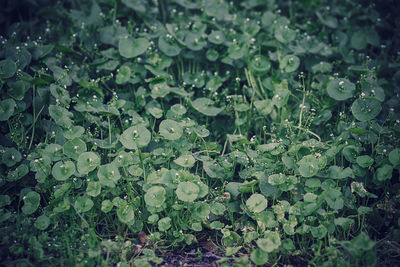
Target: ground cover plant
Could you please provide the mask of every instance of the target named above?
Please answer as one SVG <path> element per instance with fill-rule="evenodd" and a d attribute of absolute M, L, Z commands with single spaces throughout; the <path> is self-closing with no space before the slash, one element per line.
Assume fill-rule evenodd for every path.
<path fill-rule="evenodd" d="M 400 108 L 399 101 L 400 79 L 400 22 L 394 1 L 326 1 L 322 0 L 278 1 L 171 0 L 15 1 L 8 0 L 0 11 L 0 199 L 1 263 L 7 266 L 53 265 L 94 266 L 100 265 L 145 266 L 189 264 L 231 266 L 278 265 L 359 266 L 392 265 L 400 261 L 400 177 Z M 191 262 L 182 256 L 191 254 Z"/>

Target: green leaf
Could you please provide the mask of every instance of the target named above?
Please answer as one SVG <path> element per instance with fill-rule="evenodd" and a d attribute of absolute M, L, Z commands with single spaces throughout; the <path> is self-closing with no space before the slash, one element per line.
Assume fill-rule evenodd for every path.
<path fill-rule="evenodd" d="M 144 198 L 146 205 L 154 207 L 161 207 L 164 203 L 166 199 L 166 190 L 161 186 L 153 186 L 145 193 Z"/>
<path fill-rule="evenodd" d="M 222 108 L 218 108 L 214 106 L 214 101 L 210 99 L 202 97 L 201 98 L 197 98 L 197 99 L 191 102 L 192 106 L 198 111 L 203 114 L 207 116 L 212 116 L 212 117 L 216 116 L 223 110 Z"/>
<path fill-rule="evenodd" d="M 80 174 L 87 174 L 92 171 L 97 167 L 100 165 L 100 157 L 94 152 L 85 152 L 81 154 L 80 154 L 77 160 L 77 169 Z"/>
<path fill-rule="evenodd" d="M 213 30 L 208 36 L 208 40 L 209 42 L 217 45 L 221 44 L 225 41 L 225 37 L 224 33 L 218 30 Z"/>
<path fill-rule="evenodd" d="M 151 139 L 151 134 L 147 128 L 142 125 L 135 125 L 137 126 L 132 126 L 125 130 L 120 137 L 120 141 L 125 148 L 133 150 L 144 147 L 148 145 Z"/>
<path fill-rule="evenodd" d="M 236 247 L 226 247 L 225 250 L 226 250 L 225 252 L 225 256 L 228 257 L 235 255 L 242 247 L 243 246 L 240 246 Z"/>
<path fill-rule="evenodd" d="M 267 200 L 263 195 L 259 194 L 252 194 L 248 200 L 247 199 L 246 204 L 248 208 L 251 212 L 258 213 L 266 209 L 268 205 L 268 201 Z"/>
<path fill-rule="evenodd" d="M 66 142 L 65 143 L 63 147 L 63 153 L 67 156 L 72 159 L 77 160 L 79 156 L 83 153 L 87 151 L 87 147 L 85 142 L 84 141 L 80 139 L 75 137 L 75 138 Z"/>
<path fill-rule="evenodd" d="M 256 241 L 258 247 L 264 251 L 269 253 L 279 248 L 281 244 L 281 240 L 278 232 L 272 232 L 270 231 L 265 234 L 265 238 L 261 238 Z"/>
<path fill-rule="evenodd" d="M 146 51 L 150 44 L 148 40 L 144 38 L 139 38 L 135 39 L 129 38 L 125 38 L 127 39 L 120 39 L 118 45 L 118 47 L 120 55 L 126 58 L 133 58 L 138 56 L 142 54 Z"/>
<path fill-rule="evenodd" d="M 104 211 L 102 212 L 107 213 L 111 211 L 113 207 L 113 203 L 110 200 L 106 199 L 107 200 L 103 200 L 101 206 L 101 211 Z"/>
<path fill-rule="evenodd" d="M 182 49 L 181 50 L 180 46 L 173 36 L 169 34 L 163 35 L 165 34 L 161 34 L 158 40 L 158 46 L 161 51 L 166 55 L 171 57 L 179 55 Z"/>
<path fill-rule="evenodd" d="M 15 73 L 17 71 L 17 67 L 13 60 L 7 59 L 5 59 L 0 61 L 0 78 L 3 79 L 11 78 Z"/>
<path fill-rule="evenodd" d="M 6 121 L 13 115 L 16 104 L 14 100 L 10 98 L 8 98 L 0 101 L 0 121 Z"/>
<path fill-rule="evenodd" d="M 265 251 L 259 248 L 257 248 L 251 252 L 250 258 L 253 262 L 254 264 L 258 266 L 266 264 L 268 260 L 268 253 Z"/>
<path fill-rule="evenodd" d="M 119 84 L 123 84 L 127 83 L 130 79 L 131 75 L 131 70 L 128 66 L 124 65 L 125 66 L 121 66 L 118 70 L 118 72 L 116 76 L 116 83 Z"/>
<path fill-rule="evenodd" d="M 196 160 L 195 159 L 192 155 L 188 154 L 189 155 L 182 155 L 173 161 L 176 163 L 176 164 L 182 167 L 186 168 L 190 168 L 194 166 Z"/>
<path fill-rule="evenodd" d="M 9 148 L 5 148 L 2 157 L 2 163 L 6 165 L 7 167 L 11 167 L 22 160 L 22 156 L 20 152 L 13 147 Z"/>
<path fill-rule="evenodd" d="M 346 100 L 352 97 L 354 93 L 355 89 L 355 84 L 346 79 L 342 78 L 338 78 L 332 80 L 328 83 L 327 90 L 328 95 L 332 98 L 338 101 L 341 101 Z"/>
<path fill-rule="evenodd" d="M 271 101 L 270 99 L 267 99 L 263 100 L 258 100 L 254 101 L 254 105 L 257 110 L 260 114 L 265 116 L 271 113 L 272 111 L 273 106 Z"/>
<path fill-rule="evenodd" d="M 311 232 L 313 237 L 316 238 L 320 239 L 324 238 L 327 234 L 327 232 L 328 232 L 326 227 L 322 225 L 320 225 L 316 227 L 311 227 Z"/>
<path fill-rule="evenodd" d="M 68 128 L 72 127 L 73 122 L 72 120 L 73 114 L 66 109 L 60 106 L 54 105 L 50 105 L 49 108 L 49 113 L 53 120 L 59 125 L 64 128 Z"/>
<path fill-rule="evenodd" d="M 287 55 L 283 57 L 280 62 L 280 69 L 281 69 L 288 73 L 296 71 L 300 65 L 300 60 L 297 56 L 293 55 Z"/>
<path fill-rule="evenodd" d="M 270 70 L 271 66 L 271 64 L 269 60 L 264 56 L 260 55 L 256 55 L 250 60 L 249 64 L 249 68 L 252 73 L 256 75 L 264 75 Z"/>
<path fill-rule="evenodd" d="M 75 208 L 78 213 L 83 213 L 87 212 L 92 209 L 92 208 L 94 205 L 94 203 L 89 197 L 85 196 L 80 196 L 76 198 L 74 205 Z"/>
<path fill-rule="evenodd" d="M 75 166 L 75 165 L 72 161 L 59 161 L 53 166 L 52 170 L 52 174 L 56 181 L 65 181 L 69 179 L 75 172 L 76 171 Z"/>
<path fill-rule="evenodd" d="M 101 192 L 101 183 L 97 181 L 89 181 L 86 190 L 86 194 L 89 196 L 94 197 L 98 196 Z"/>
<path fill-rule="evenodd" d="M 395 167 L 399 165 L 400 163 L 400 149 L 398 148 L 394 149 L 389 153 L 389 160 L 391 164 Z"/>
<path fill-rule="evenodd" d="M 158 229 L 163 232 L 167 231 L 171 226 L 171 221 L 172 221 L 170 217 L 165 217 L 161 219 L 158 222 Z"/>
<path fill-rule="evenodd" d="M 300 174 L 304 177 L 310 177 L 315 176 L 324 166 L 325 168 L 326 162 L 327 160 L 325 156 L 317 157 L 313 155 L 306 155 L 299 161 L 297 163 L 299 166 L 299 170 Z"/>
<path fill-rule="evenodd" d="M 33 191 L 30 191 L 24 196 L 23 197 L 24 204 L 21 209 L 22 211 L 25 215 L 29 215 L 33 213 L 38 209 L 40 202 L 40 196 L 37 192 Z"/>
<path fill-rule="evenodd" d="M 370 97 L 366 97 L 364 98 L 359 98 L 354 101 L 351 107 L 351 110 L 354 117 L 358 120 L 364 122 L 369 121 L 376 117 L 381 111 L 382 107 L 380 103 L 376 98 Z"/>
<path fill-rule="evenodd" d="M 125 201 L 124 201 L 120 203 L 117 208 L 117 216 L 120 222 L 121 222 L 125 224 L 132 225 L 134 222 L 135 214 L 134 212 L 134 208 Z"/>
<path fill-rule="evenodd" d="M 28 174 L 29 170 L 28 166 L 25 164 L 21 164 L 15 169 L 9 172 L 7 176 L 7 181 L 12 182 L 14 182 L 22 178 L 26 175 Z"/>
<path fill-rule="evenodd" d="M 374 159 L 367 155 L 361 155 L 363 156 L 358 156 L 356 159 L 357 164 L 364 168 L 366 168 L 372 165 L 374 161 Z"/>
<path fill-rule="evenodd" d="M 387 164 L 386 164 L 381 167 L 377 169 L 375 174 L 377 179 L 382 182 L 388 180 L 392 178 L 393 168 L 391 165 Z"/>
<path fill-rule="evenodd" d="M 108 163 L 110 164 L 101 165 L 98 170 L 97 175 L 101 184 L 109 187 L 114 188 L 121 176 L 117 165 L 113 163 Z"/>
<path fill-rule="evenodd" d="M 11 201 L 10 197 L 7 195 L 0 195 L 0 208 L 2 208 L 6 206 L 10 205 Z"/>
<path fill-rule="evenodd" d="M 159 126 L 159 131 L 160 133 L 165 139 L 170 140 L 175 140 L 179 139 L 182 135 L 183 133 L 183 129 L 180 124 L 175 121 L 168 119 L 166 119 L 161 122 Z"/>
<path fill-rule="evenodd" d="M 200 190 L 200 188 L 195 184 L 191 182 L 180 182 L 175 192 L 179 200 L 186 202 L 192 202 L 198 197 Z"/>
<path fill-rule="evenodd" d="M 367 44 L 366 35 L 364 31 L 362 30 L 361 30 L 354 32 L 351 36 L 351 40 L 350 42 L 352 47 L 358 50 L 362 50 L 366 48 Z"/>
<path fill-rule="evenodd" d="M 287 25 L 281 25 L 275 29 L 274 37 L 280 42 L 285 44 L 290 42 L 294 40 L 296 37 L 296 32 L 288 27 Z"/>
<path fill-rule="evenodd" d="M 16 100 L 21 100 L 24 98 L 25 92 L 25 83 L 21 80 L 19 80 L 15 82 L 11 82 L 7 83 L 9 87 L 7 91 L 7 93 L 11 96 Z"/>
<path fill-rule="evenodd" d="M 34 227 L 38 229 L 38 230 L 42 230 L 42 231 L 47 229 L 50 224 L 50 219 L 44 214 L 36 218 L 34 225 Z"/>
<path fill-rule="evenodd" d="M 63 130 L 63 136 L 67 139 L 72 139 L 81 137 L 85 130 L 82 126 L 73 126 L 67 129 Z"/>

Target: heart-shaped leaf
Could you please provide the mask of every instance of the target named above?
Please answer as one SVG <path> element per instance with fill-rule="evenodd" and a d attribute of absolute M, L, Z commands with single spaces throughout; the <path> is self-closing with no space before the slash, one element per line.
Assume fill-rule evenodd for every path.
<path fill-rule="evenodd" d="M 280 69 L 284 70 L 286 72 L 293 72 L 297 70 L 300 64 L 300 60 L 297 56 L 293 55 L 287 55 L 283 57 L 280 62 Z"/>
<path fill-rule="evenodd" d="M 117 212 L 117 216 L 120 222 L 124 223 L 125 224 L 132 225 L 134 222 L 135 214 L 132 205 L 129 205 L 125 200 L 118 205 Z"/>
<path fill-rule="evenodd" d="M 85 129 L 81 126 L 73 126 L 71 127 L 63 130 L 63 136 L 68 139 L 71 139 L 78 138 L 84 133 Z"/>
<path fill-rule="evenodd" d="M 278 232 L 267 232 L 269 233 L 265 234 L 265 238 L 261 238 L 256 241 L 256 242 L 260 249 L 261 249 L 264 251 L 269 253 L 279 248 L 281 244 L 281 241 L 280 236 Z"/>
<path fill-rule="evenodd" d="M 186 168 L 190 168 L 194 166 L 196 160 L 195 159 L 192 155 L 188 154 L 186 155 L 182 155 L 173 161 L 176 163 L 176 164 L 182 167 Z"/>
<path fill-rule="evenodd" d="M 271 68 L 271 64 L 269 60 L 264 56 L 260 55 L 256 55 L 251 59 L 249 63 L 249 67 L 250 71 L 256 75 L 263 75 L 267 73 L 270 69 Z"/>
<path fill-rule="evenodd" d="M 86 143 L 82 140 L 78 138 L 74 138 L 74 139 L 68 141 L 64 144 L 63 148 L 63 152 L 64 154 L 72 159 L 76 160 L 81 154 L 87 151 L 87 148 Z"/>

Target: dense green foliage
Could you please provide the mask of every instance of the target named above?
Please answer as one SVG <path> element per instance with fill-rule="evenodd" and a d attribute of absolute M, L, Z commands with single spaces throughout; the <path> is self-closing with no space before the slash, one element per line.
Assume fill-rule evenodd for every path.
<path fill-rule="evenodd" d="M 160 264 L 165 251 L 196 248 L 201 259 L 201 242 L 210 241 L 223 251 L 222 265 L 303 264 L 333 266 L 391 264 L 398 259 L 400 236 L 400 145 L 400 62 L 399 41 L 400 23 L 391 1 L 383 1 L 377 6 L 366 1 L 324 0 L 279 1 L 269 0 L 228 1 L 220 0 L 172 0 L 10 1 L 0 11 L 0 198 L 1 263 L 8 265 L 93 265 L 145 266 Z"/>

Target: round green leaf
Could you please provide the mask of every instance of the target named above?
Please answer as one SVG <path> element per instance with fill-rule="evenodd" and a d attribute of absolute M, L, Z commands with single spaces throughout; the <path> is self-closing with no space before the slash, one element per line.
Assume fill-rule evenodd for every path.
<path fill-rule="evenodd" d="M 383 181 L 388 180 L 392 178 L 393 168 L 391 165 L 387 164 L 386 164 L 381 167 L 377 169 L 375 174 L 377 179 L 382 182 Z"/>
<path fill-rule="evenodd" d="M 24 98 L 25 92 L 25 84 L 23 81 L 19 80 L 18 81 L 10 83 L 8 83 L 9 87 L 7 91 L 7 93 L 11 96 L 16 100 L 21 100 Z"/>
<path fill-rule="evenodd" d="M 86 193 L 88 195 L 92 197 L 94 197 L 98 196 L 101 192 L 101 183 L 96 181 L 89 181 L 87 186 Z"/>
<path fill-rule="evenodd" d="M 67 139 L 71 139 L 78 138 L 84 133 L 85 129 L 81 126 L 73 126 L 71 127 L 63 130 L 63 136 Z"/>
<path fill-rule="evenodd" d="M 0 61 L 0 78 L 5 79 L 10 78 L 14 75 L 17 70 L 17 67 L 13 60 L 7 59 L 5 59 Z"/>
<path fill-rule="evenodd" d="M 174 160 L 175 163 L 180 166 L 186 168 L 190 168 L 194 166 L 196 160 L 195 159 L 192 155 L 188 154 L 189 155 L 182 155 L 178 158 Z"/>
<path fill-rule="evenodd" d="M 296 36 L 296 32 L 288 27 L 287 25 L 280 25 L 280 26 L 276 28 L 274 35 L 277 40 L 282 43 L 288 43 L 294 40 Z"/>
<path fill-rule="evenodd" d="M 125 224 L 131 225 L 135 222 L 134 221 L 135 216 L 133 207 L 130 205 L 125 201 L 121 202 L 117 209 L 117 216 L 120 222 L 124 223 Z"/>
<path fill-rule="evenodd" d="M 146 205 L 154 207 L 161 207 L 161 205 L 165 202 L 166 198 L 166 192 L 164 188 L 160 186 L 153 186 L 148 190 L 144 196 L 144 199 L 146 203 Z"/>
<path fill-rule="evenodd" d="M 210 61 L 214 62 L 218 59 L 219 55 L 218 51 L 217 51 L 214 49 L 208 49 L 206 53 L 206 58 Z"/>
<path fill-rule="evenodd" d="M 40 202 L 40 196 L 38 193 L 34 191 L 29 191 L 23 198 L 24 204 L 22 208 L 21 209 L 24 214 L 29 215 L 35 212 L 39 206 Z"/>
<path fill-rule="evenodd" d="M 50 220 L 47 216 L 43 214 L 36 219 L 34 224 L 35 228 L 40 229 L 38 230 L 43 230 L 47 229 L 50 224 Z"/>
<path fill-rule="evenodd" d="M 268 232 L 265 236 L 265 238 L 261 238 L 256 241 L 256 242 L 259 247 L 259 248 L 268 253 L 273 251 L 279 248 L 281 244 L 281 240 L 278 232 Z"/>
<path fill-rule="evenodd" d="M 354 101 L 351 107 L 351 110 L 354 117 L 358 120 L 364 122 L 369 121 L 376 117 L 381 111 L 382 107 L 380 103 L 376 98 L 370 97 L 366 97 L 364 98 L 359 98 Z"/>
<path fill-rule="evenodd" d="M 0 208 L 2 208 L 10 204 L 11 202 L 11 200 L 9 196 L 7 195 L 0 195 Z"/>
<path fill-rule="evenodd" d="M 163 35 L 165 34 L 161 34 L 158 40 L 158 46 L 161 51 L 166 55 L 171 57 L 179 55 L 179 54 L 181 51 L 181 49 L 179 45 L 175 40 L 174 37 L 169 34 Z"/>
<path fill-rule="evenodd" d="M 112 163 L 108 163 L 110 164 L 101 165 L 98 170 L 97 175 L 101 184 L 105 186 L 106 186 L 114 188 L 121 176 L 117 165 Z"/>
<path fill-rule="evenodd" d="M 360 30 L 358 31 L 357 31 L 351 35 L 351 40 L 350 42 L 352 47 L 358 50 L 362 50 L 366 48 L 367 44 L 366 34 L 364 31 Z"/>
<path fill-rule="evenodd" d="M 191 182 L 180 182 L 175 192 L 176 192 L 177 197 L 182 201 L 187 202 L 192 202 L 197 198 L 200 191 L 200 188 L 195 184 Z"/>
<path fill-rule="evenodd" d="M 372 165 L 374 161 L 374 159 L 367 155 L 362 155 L 364 156 L 358 156 L 356 159 L 357 164 L 364 168 L 366 168 Z"/>
<path fill-rule="evenodd" d="M 225 205 L 221 204 L 223 203 L 214 202 L 216 203 L 212 203 L 210 207 L 211 207 L 211 212 L 216 215 L 218 216 L 219 215 L 223 215 L 226 209 Z"/>
<path fill-rule="evenodd" d="M 168 119 L 161 121 L 159 128 L 159 131 L 162 136 L 168 140 L 175 140 L 179 139 L 182 135 L 183 133 L 183 129 L 180 124 L 175 121 Z"/>
<path fill-rule="evenodd" d="M 101 211 L 104 211 L 102 212 L 107 213 L 111 211 L 113 207 L 113 203 L 110 200 L 106 199 L 107 200 L 103 200 L 101 206 Z"/>
<path fill-rule="evenodd" d="M 332 80 L 328 83 L 327 90 L 328 95 L 332 98 L 338 101 L 342 101 L 348 99 L 352 97 L 355 90 L 355 84 L 354 84 L 348 80 L 343 78 L 338 78 L 333 80 Z"/>
<path fill-rule="evenodd" d="M 77 169 L 80 174 L 86 174 L 92 171 L 98 166 L 100 165 L 100 158 L 96 153 L 92 152 L 85 152 L 81 154 L 80 154 L 77 160 Z"/>
<path fill-rule="evenodd" d="M 119 84 L 123 84 L 127 83 L 130 79 L 131 75 L 131 70 L 128 66 L 124 65 L 125 66 L 121 66 L 118 70 L 118 72 L 116 76 L 116 83 Z"/>
<path fill-rule="evenodd" d="M 218 108 L 214 106 L 214 101 L 210 99 L 201 97 L 202 98 L 197 98 L 197 99 L 191 102 L 192 106 L 198 111 L 203 114 L 207 116 L 215 116 L 219 114 L 223 109 L 222 108 Z"/>
<path fill-rule="evenodd" d="M 2 163 L 6 165 L 7 167 L 11 167 L 15 165 L 16 163 L 21 161 L 22 160 L 22 156 L 20 152 L 14 148 L 12 147 L 10 148 L 5 148 L 5 150 L 2 156 Z"/>
<path fill-rule="evenodd" d="M 325 237 L 327 233 L 327 228 L 325 226 L 321 225 L 320 225 L 316 227 L 313 227 L 312 225 L 311 230 L 312 236 L 315 238 L 321 239 Z"/>
<path fill-rule="evenodd" d="M 146 51 L 150 44 L 148 40 L 144 38 L 130 39 L 132 38 L 127 38 L 125 39 L 120 39 L 118 45 L 118 47 L 120 55 L 126 58 L 133 58 L 138 56 L 142 54 Z"/>
<path fill-rule="evenodd" d="M 250 60 L 249 64 L 249 68 L 253 74 L 254 73 L 256 75 L 263 75 L 267 73 L 270 69 L 271 68 L 271 64 L 269 60 L 264 56 L 260 55 L 256 55 Z"/>
<path fill-rule="evenodd" d="M 63 149 L 63 153 L 70 158 L 74 159 L 75 160 L 83 153 L 87 151 L 87 147 L 85 142 L 78 138 L 74 138 L 74 139 L 68 141 L 64 144 Z"/>
<path fill-rule="evenodd" d="M 9 172 L 7 176 L 7 181 L 12 182 L 16 181 L 22 178 L 26 175 L 28 174 L 29 170 L 28 166 L 25 164 L 20 164 L 16 169 Z"/>
<path fill-rule="evenodd" d="M 85 196 L 79 196 L 81 197 L 77 197 L 76 202 L 75 200 L 74 206 L 77 212 L 80 213 L 88 212 L 94 206 L 94 202 L 89 197 Z"/>
<path fill-rule="evenodd" d="M 124 131 L 120 137 L 120 141 L 124 147 L 128 149 L 135 150 L 139 148 L 144 147 L 148 145 L 151 139 L 151 134 L 147 128 L 142 125 L 138 125 L 130 127 Z"/>
<path fill-rule="evenodd" d="M 6 121 L 13 115 L 16 104 L 14 100 L 10 98 L 9 99 L 5 99 L 0 101 L 0 121 Z"/>
<path fill-rule="evenodd" d="M 246 202 L 246 204 L 248 208 L 251 212 L 258 213 L 262 211 L 267 208 L 268 204 L 268 202 L 266 198 L 263 195 L 259 194 L 254 194 L 250 196 L 250 197 Z"/>
<path fill-rule="evenodd" d="M 317 174 L 326 164 L 326 160 L 327 160 L 325 156 L 319 157 L 318 158 L 313 155 L 306 155 L 299 161 L 297 163 L 299 166 L 299 170 L 300 174 L 304 177 L 311 177 Z"/>
<path fill-rule="evenodd" d="M 186 45 L 190 50 L 197 51 L 201 50 L 207 43 L 200 33 L 198 33 L 188 32 L 185 37 L 185 43 Z"/>
<path fill-rule="evenodd" d="M 72 122 L 71 117 L 72 119 L 73 114 L 66 109 L 60 106 L 54 105 L 50 105 L 49 108 L 49 113 L 50 115 L 54 120 L 57 124 L 64 128 L 68 128 L 72 127 Z"/>
<path fill-rule="evenodd" d="M 184 106 L 180 104 L 175 104 L 169 109 L 175 114 L 181 116 L 185 114 L 187 110 L 186 110 L 185 106 Z"/>
<path fill-rule="evenodd" d="M 161 219 L 158 221 L 158 227 L 160 231 L 164 232 L 168 230 L 171 226 L 171 219 L 170 217 L 166 217 Z"/>
<path fill-rule="evenodd" d="M 263 250 L 258 248 L 258 249 L 253 250 L 251 254 L 250 258 L 257 266 L 266 264 L 268 260 L 268 254 L 267 252 Z"/>
<path fill-rule="evenodd" d="M 218 31 L 214 31 L 214 29 L 208 36 L 208 41 L 211 43 L 218 44 L 216 45 L 222 44 L 225 40 L 225 36 L 223 32 L 216 30 Z"/>
<path fill-rule="evenodd" d="M 71 161 L 62 162 L 64 161 L 59 161 L 53 166 L 52 170 L 52 174 L 54 178 L 58 181 L 66 181 L 71 175 L 75 173 L 75 164 Z"/>
<path fill-rule="evenodd" d="M 280 62 L 280 69 L 284 70 L 286 72 L 293 72 L 297 70 L 300 64 L 300 60 L 297 56 L 293 55 L 287 55 L 283 57 Z"/>

